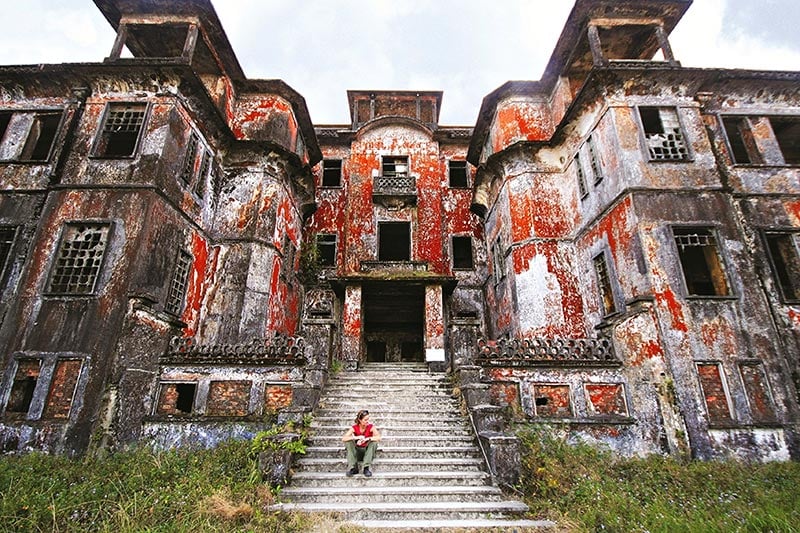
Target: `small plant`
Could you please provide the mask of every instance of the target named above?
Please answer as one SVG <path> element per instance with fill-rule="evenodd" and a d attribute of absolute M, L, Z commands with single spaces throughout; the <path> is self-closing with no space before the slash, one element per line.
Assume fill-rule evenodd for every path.
<path fill-rule="evenodd" d="M 331 363 L 330 371 L 332 375 L 335 375 L 339 373 L 343 370 L 343 362 L 337 359 L 334 359 Z"/>
<path fill-rule="evenodd" d="M 322 269 L 321 261 L 317 244 L 316 234 L 312 234 L 301 246 L 299 262 L 299 270 L 297 276 L 303 284 L 313 285 L 317 283 Z"/>

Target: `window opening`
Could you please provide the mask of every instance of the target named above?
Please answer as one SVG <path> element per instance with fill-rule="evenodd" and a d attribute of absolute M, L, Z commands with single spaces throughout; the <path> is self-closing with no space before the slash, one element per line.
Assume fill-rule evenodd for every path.
<path fill-rule="evenodd" d="M 17 226 L 0 226 L 0 283 L 5 278 L 6 268 L 10 260 L 11 254 L 16 237 L 17 231 Z"/>
<path fill-rule="evenodd" d="M 774 274 L 779 286 L 783 300 L 793 302 L 800 301 L 800 257 L 795 235 L 791 233 L 766 233 L 767 246 Z"/>
<path fill-rule="evenodd" d="M 194 174 L 195 166 L 199 143 L 198 136 L 193 132 L 192 132 L 188 141 L 181 173 L 181 179 L 186 184 L 190 183 Z"/>
<path fill-rule="evenodd" d="M 97 279 L 101 269 L 107 245 L 109 230 L 109 224 L 68 224 L 64 228 L 59 249 L 48 287 L 48 293 L 65 294 L 90 294 L 94 292 Z"/>
<path fill-rule="evenodd" d="M 593 262 L 595 273 L 597 277 L 599 295 L 603 316 L 607 316 L 615 311 L 615 305 L 611 282 L 606 261 L 605 254 L 602 253 L 594 257 Z"/>
<path fill-rule="evenodd" d="M 454 269 L 473 269 L 473 261 L 472 238 L 469 236 L 452 236 L 452 249 L 453 255 L 452 260 Z"/>
<path fill-rule="evenodd" d="M 545 384 L 532 384 L 532 394 L 534 406 L 535 416 L 542 417 L 572 417 L 572 408 L 569 385 Z"/>
<path fill-rule="evenodd" d="M 455 188 L 464 188 L 468 187 L 467 166 L 466 161 L 460 160 L 450 160 L 448 163 L 449 186 Z"/>
<path fill-rule="evenodd" d="M 590 136 L 587 141 L 589 151 L 590 159 L 591 166 L 594 177 L 594 186 L 601 182 L 604 176 L 603 175 L 602 169 L 596 147 L 595 141 L 593 136 Z"/>
<path fill-rule="evenodd" d="M 48 160 L 62 117 L 61 111 L 56 113 L 38 113 L 34 116 L 28 136 L 21 154 L 20 159 L 24 161 L 44 161 Z"/>
<path fill-rule="evenodd" d="M 777 142 L 782 152 L 785 164 L 790 165 L 800 165 L 800 118 L 794 117 L 779 118 L 775 117 L 771 117 L 770 122 Z"/>
<path fill-rule="evenodd" d="M 650 160 L 682 160 L 688 158 L 688 149 L 682 133 L 676 108 L 640 107 L 639 112 L 649 153 Z"/>
<path fill-rule="evenodd" d="M 729 294 L 728 284 L 717 247 L 716 239 L 712 230 L 707 228 L 673 228 L 674 236 L 678 251 L 688 295 L 705 296 L 723 296 Z"/>
<path fill-rule="evenodd" d="M 10 123 L 10 121 L 13 115 L 13 112 L 7 111 L 2 111 L 0 114 L 0 142 L 4 137 Z"/>
<path fill-rule="evenodd" d="M 323 168 L 322 187 L 337 187 L 341 186 L 342 166 L 342 159 L 325 159 L 323 162 Z"/>
<path fill-rule="evenodd" d="M 381 222 L 379 225 L 379 240 L 378 261 L 406 261 L 410 260 L 410 224 L 406 222 Z"/>
<path fill-rule="evenodd" d="M 322 266 L 334 266 L 336 258 L 336 248 L 337 236 L 334 234 L 317 234 L 316 239 L 317 251 L 319 259 L 319 264 Z"/>
<path fill-rule="evenodd" d="M 188 286 L 189 275 L 192 263 L 192 256 L 184 251 L 180 251 L 177 256 L 175 268 L 173 274 L 165 307 L 166 311 L 174 315 L 180 316 L 183 310 Z"/>
<path fill-rule="evenodd" d="M 6 413 L 16 413 L 27 414 L 30 408 L 40 372 L 41 366 L 41 359 L 21 359 L 17 361 L 17 369 L 11 389 L 6 409 Z"/>
<path fill-rule="evenodd" d="M 176 410 L 182 413 L 189 414 L 193 411 L 194 398 L 196 390 L 196 384 L 192 383 L 180 383 L 175 386 L 177 397 L 175 404 Z"/>
<path fill-rule="evenodd" d="M 382 175 L 385 177 L 393 177 L 397 178 L 404 177 L 408 177 L 408 156 L 388 156 L 383 158 L 382 167 Z"/>
<path fill-rule="evenodd" d="M 731 152 L 732 159 L 734 164 L 760 164 L 763 162 L 760 157 L 747 117 L 724 117 L 722 120 L 724 129 L 726 134 Z"/>
<path fill-rule="evenodd" d="M 585 175 L 580 156 L 580 152 L 575 154 L 574 163 L 575 167 L 577 176 L 579 193 L 581 199 L 585 198 L 588 194 L 588 190 L 586 182 Z"/>
<path fill-rule="evenodd" d="M 697 368 L 698 374 L 706 405 L 710 424 L 728 423 L 732 422 L 731 413 L 726 389 L 722 379 L 721 366 L 717 363 L 698 363 Z"/>
<path fill-rule="evenodd" d="M 106 157 L 130 157 L 134 155 L 140 134 L 144 123 L 146 104 L 109 104 L 95 151 L 95 156 Z"/>

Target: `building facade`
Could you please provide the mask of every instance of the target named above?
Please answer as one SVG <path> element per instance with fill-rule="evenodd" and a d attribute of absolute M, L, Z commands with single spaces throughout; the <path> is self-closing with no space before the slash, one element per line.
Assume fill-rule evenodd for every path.
<path fill-rule="evenodd" d="M 246 79 L 209 1 L 94 0 L 118 35 L 107 59 L 89 64 L 0 67 L 0 260 L 2 264 L 0 303 L 0 444 L 5 451 L 35 449 L 71 454 L 144 442 L 166 447 L 253 435 L 270 418 L 294 419 L 312 410 L 332 368 L 353 371 L 363 362 L 422 361 L 454 375 L 491 463 L 514 453 L 507 423 L 522 420 L 557 425 L 573 438 L 601 443 L 622 454 L 667 453 L 766 460 L 798 458 L 800 366 L 800 73 L 683 68 L 672 54 L 668 36 L 691 3 L 685 0 L 577 0 L 541 81 L 507 82 L 485 98 L 473 127 L 439 125 L 443 94 L 435 91 L 349 91 L 350 124 L 313 125 L 302 96 L 281 81 Z"/>

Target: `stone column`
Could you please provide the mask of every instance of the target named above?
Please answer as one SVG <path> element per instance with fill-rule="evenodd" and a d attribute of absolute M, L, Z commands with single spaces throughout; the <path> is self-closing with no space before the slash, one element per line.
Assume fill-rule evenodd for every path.
<path fill-rule="evenodd" d="M 425 323 L 425 331 L 424 342 L 426 362 L 432 363 L 436 366 L 444 367 L 445 363 L 444 336 L 443 293 L 441 285 L 429 285 L 425 287 L 425 311 L 424 315 Z"/>
<path fill-rule="evenodd" d="M 358 366 L 361 356 L 362 318 L 363 314 L 362 305 L 362 293 L 360 285 L 348 285 L 345 290 L 344 304 L 342 316 L 342 357 L 345 368 L 349 370 L 354 370 Z"/>

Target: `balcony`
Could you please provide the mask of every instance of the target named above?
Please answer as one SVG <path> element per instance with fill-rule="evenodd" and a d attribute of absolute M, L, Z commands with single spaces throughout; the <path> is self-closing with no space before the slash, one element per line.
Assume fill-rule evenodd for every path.
<path fill-rule="evenodd" d="M 388 208 L 392 208 L 399 209 L 407 206 L 416 205 L 417 195 L 416 181 L 415 177 L 410 175 L 397 173 L 398 174 L 388 174 L 373 176 L 373 201 L 381 204 Z"/>

